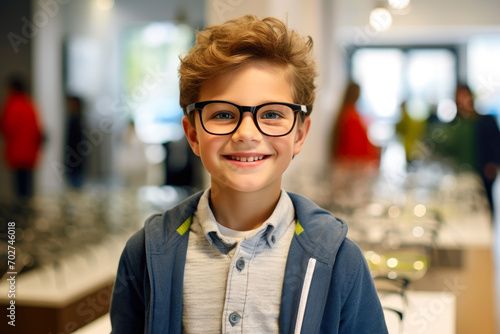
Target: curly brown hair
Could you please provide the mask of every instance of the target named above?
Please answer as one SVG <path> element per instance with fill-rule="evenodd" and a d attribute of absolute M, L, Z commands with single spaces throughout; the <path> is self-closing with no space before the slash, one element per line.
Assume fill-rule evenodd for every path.
<path fill-rule="evenodd" d="M 287 28 L 286 24 L 275 18 L 269 17 L 261 20 L 251 14 L 211 27 L 197 33 L 196 43 L 182 60 L 179 70 L 180 84 L 180 104 L 186 115 L 186 106 L 197 101 L 203 83 L 221 74 L 235 69 L 254 60 L 262 60 L 285 68 L 291 84 L 294 103 L 306 105 L 308 110 L 307 115 L 311 113 L 315 95 L 315 87 L 314 80 L 317 75 L 315 62 L 312 56 L 313 41 L 311 37 L 302 37 L 293 30 Z"/>

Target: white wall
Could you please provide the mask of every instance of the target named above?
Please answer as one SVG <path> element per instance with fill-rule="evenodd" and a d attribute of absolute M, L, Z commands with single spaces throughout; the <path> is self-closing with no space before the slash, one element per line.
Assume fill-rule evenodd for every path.
<path fill-rule="evenodd" d="M 41 7 L 39 1 L 33 1 L 33 20 L 36 24 L 38 30 L 33 39 L 33 56 L 32 60 L 33 74 L 33 96 L 38 105 L 46 137 L 36 178 L 36 188 L 50 190 L 60 188 L 63 184 L 51 166 L 53 161 L 59 161 L 62 150 L 63 134 L 63 127 L 60 121 L 63 117 L 62 94 L 62 65 L 61 43 L 62 39 L 61 26 L 61 10 L 64 5 L 60 5 L 56 2 L 52 7 Z M 39 20 L 35 20 L 38 16 Z"/>

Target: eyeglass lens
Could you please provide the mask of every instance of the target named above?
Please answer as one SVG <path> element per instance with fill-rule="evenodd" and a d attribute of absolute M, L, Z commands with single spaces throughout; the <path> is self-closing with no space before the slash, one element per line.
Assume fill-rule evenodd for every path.
<path fill-rule="evenodd" d="M 241 115 L 238 107 L 228 103 L 210 103 L 204 107 L 201 113 L 202 123 L 207 131 L 214 134 L 227 134 L 233 132 L 239 124 Z M 295 114 L 293 110 L 288 106 L 277 104 L 270 104 L 262 107 L 258 110 L 255 116 L 258 126 L 263 133 L 269 135 L 283 135 L 289 132 L 292 128 L 294 124 Z"/>

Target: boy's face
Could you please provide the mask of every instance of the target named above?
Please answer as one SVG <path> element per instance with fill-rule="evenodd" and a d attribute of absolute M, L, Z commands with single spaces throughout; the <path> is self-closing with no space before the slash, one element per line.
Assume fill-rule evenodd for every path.
<path fill-rule="evenodd" d="M 280 191 L 282 175 L 287 168 L 293 156 L 300 152 L 309 129 L 310 123 L 310 118 L 306 117 L 303 123 L 298 119 L 292 132 L 282 137 L 270 137 L 263 134 L 257 129 L 251 113 L 245 112 L 239 128 L 233 133 L 228 135 L 213 135 L 204 131 L 200 123 L 198 112 L 196 111 L 194 128 L 186 116 L 183 120 L 183 125 L 188 140 L 195 154 L 199 155 L 205 167 L 211 175 L 212 186 L 222 190 L 227 187 L 237 191 L 246 192 L 255 192 L 263 190 Z M 221 75 L 205 83 L 202 87 L 200 92 L 199 101 L 222 100 L 235 103 L 244 106 L 254 106 L 269 102 L 282 102 L 293 103 L 292 90 L 284 69 L 264 62 L 253 62 L 235 70 Z M 249 162 L 241 159 L 249 157 L 261 159 Z"/>

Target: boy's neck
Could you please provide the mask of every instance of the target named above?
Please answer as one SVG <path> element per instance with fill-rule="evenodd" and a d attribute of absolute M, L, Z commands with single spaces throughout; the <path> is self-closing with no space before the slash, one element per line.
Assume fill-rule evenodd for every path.
<path fill-rule="evenodd" d="M 281 189 L 268 189 L 258 192 L 250 193 L 240 192 L 226 188 L 222 189 L 212 184 L 210 199 L 210 206 L 218 223 L 230 229 L 241 231 L 247 231 L 259 228 L 271 215 L 276 207 L 280 197 Z"/>

